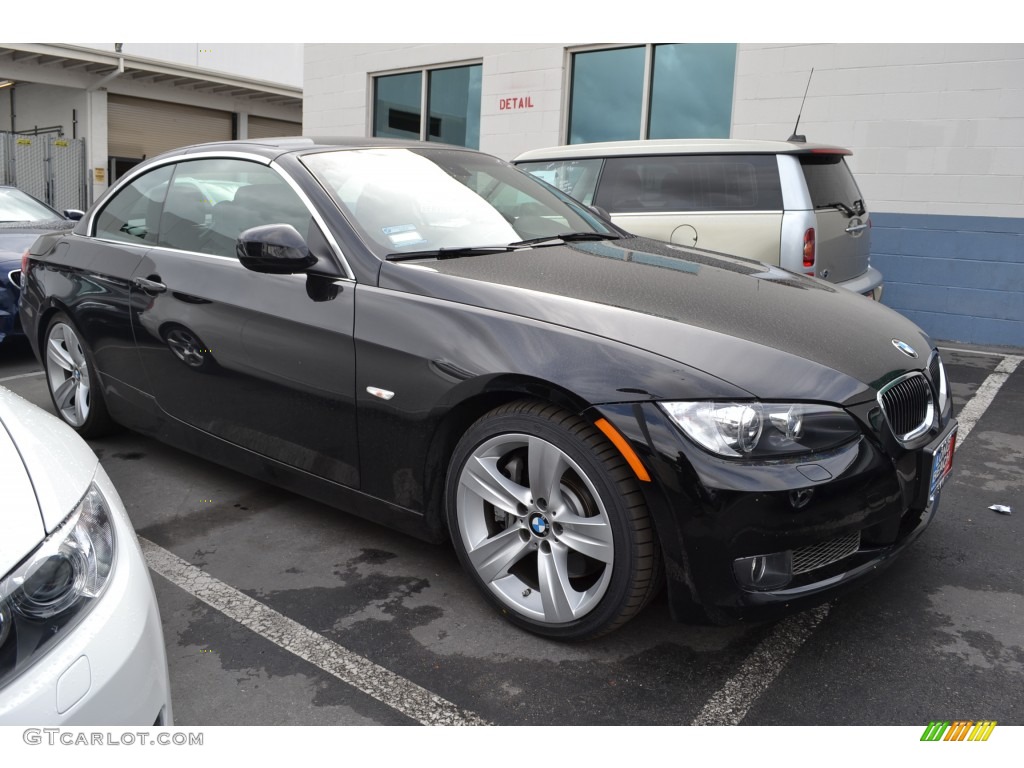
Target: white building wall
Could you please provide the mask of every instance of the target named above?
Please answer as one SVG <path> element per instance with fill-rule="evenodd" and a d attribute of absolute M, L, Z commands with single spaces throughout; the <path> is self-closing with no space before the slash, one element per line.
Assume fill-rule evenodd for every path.
<path fill-rule="evenodd" d="M 87 107 L 86 93 L 79 89 L 30 83 L 18 83 L 13 90 L 15 94 L 15 114 L 14 129 L 19 132 L 30 131 L 34 129 L 62 125 L 64 135 L 82 137 L 86 133 Z M 9 101 L 3 104 L 6 111 L 0 125 L 0 130 L 10 130 L 10 106 Z M 4 89 L 9 95 L 12 89 Z M 73 124 L 77 118 L 77 127 Z"/>
<path fill-rule="evenodd" d="M 372 76 L 430 66 L 481 63 L 483 68 L 481 103 L 480 150 L 509 159 L 527 149 L 560 143 L 561 138 L 567 44 L 454 44 L 450 45 L 344 44 L 306 45 L 303 124 L 305 135 L 366 136 L 370 134 L 372 114 Z M 531 107 L 503 108 L 502 99 L 530 99 Z"/>
<path fill-rule="evenodd" d="M 841 144 L 855 151 L 850 163 L 873 210 L 907 213 L 1013 217 L 1024 217 L 1024 44 L 866 44 L 768 45 L 740 44 L 738 53 L 732 137 L 784 139 L 791 134 L 811 68 L 814 72 L 799 129 L 812 142 Z"/>

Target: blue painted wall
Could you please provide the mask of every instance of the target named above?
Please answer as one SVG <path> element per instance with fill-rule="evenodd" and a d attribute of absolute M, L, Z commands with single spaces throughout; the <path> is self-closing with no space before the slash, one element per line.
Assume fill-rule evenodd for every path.
<path fill-rule="evenodd" d="M 990 345 L 1024 347 L 1024 219 L 1012 218 L 880 213 L 872 213 L 872 265 L 882 271 L 886 285 L 882 302 L 913 320 L 935 339 Z"/>

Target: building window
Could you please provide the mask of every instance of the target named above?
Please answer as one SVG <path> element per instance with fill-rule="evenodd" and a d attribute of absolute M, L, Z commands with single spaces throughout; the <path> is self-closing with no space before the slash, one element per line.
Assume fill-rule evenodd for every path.
<path fill-rule="evenodd" d="M 433 141 L 479 149 L 482 64 L 465 66 L 429 69 L 374 78 L 373 136 Z"/>
<path fill-rule="evenodd" d="M 736 44 L 650 44 L 644 45 L 573 53 L 568 131 L 568 143 L 665 138 L 727 138 L 730 132 L 736 52 Z"/>

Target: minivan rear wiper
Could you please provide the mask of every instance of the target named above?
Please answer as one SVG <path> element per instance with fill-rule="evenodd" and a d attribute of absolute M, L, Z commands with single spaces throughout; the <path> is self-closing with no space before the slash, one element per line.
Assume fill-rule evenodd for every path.
<path fill-rule="evenodd" d="M 555 241 L 570 242 L 619 239 L 620 235 L 613 233 L 585 232 L 567 232 L 553 235 L 531 238 L 516 242 L 510 243 L 510 247 L 520 247 L 537 245 L 550 242 L 554 243 Z"/>
<path fill-rule="evenodd" d="M 832 208 L 836 208 L 840 210 L 848 217 L 852 217 L 857 214 L 850 206 L 842 202 L 837 201 L 815 205 L 815 209 Z"/>
<path fill-rule="evenodd" d="M 399 252 L 387 254 L 384 258 L 388 261 L 400 261 L 430 258 L 444 259 L 468 256 L 484 255 L 494 253 L 506 252 L 515 249 L 510 245 L 495 245 L 487 246 L 451 247 L 408 252 Z"/>

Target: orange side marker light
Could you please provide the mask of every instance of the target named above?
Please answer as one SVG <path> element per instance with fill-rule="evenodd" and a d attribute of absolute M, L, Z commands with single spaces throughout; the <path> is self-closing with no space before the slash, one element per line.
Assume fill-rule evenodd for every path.
<path fill-rule="evenodd" d="M 595 424 L 611 441 L 619 451 L 632 469 L 639 480 L 643 482 L 650 482 L 651 478 L 640 459 L 625 438 L 606 419 L 602 418 L 597 420 Z"/>

